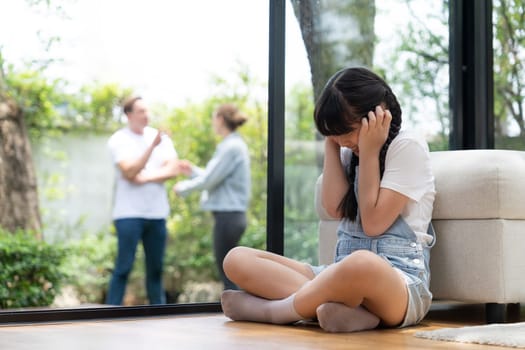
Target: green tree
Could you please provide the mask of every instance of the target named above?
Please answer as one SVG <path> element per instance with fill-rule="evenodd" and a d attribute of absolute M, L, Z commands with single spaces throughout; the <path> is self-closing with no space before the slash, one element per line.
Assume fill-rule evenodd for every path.
<path fill-rule="evenodd" d="M 312 119 L 314 107 L 312 91 L 311 86 L 306 86 L 298 84 L 293 86 L 286 97 L 286 118 L 285 122 L 286 132 L 286 138 L 289 140 L 303 140 L 312 141 L 315 134 L 315 126 Z"/>
<path fill-rule="evenodd" d="M 314 264 L 317 263 L 318 248 L 317 229 L 318 218 L 314 208 L 314 185 L 320 171 L 316 164 L 316 159 L 321 159 L 322 155 L 317 151 L 321 149 L 315 139 L 315 128 L 312 118 L 314 106 L 311 86 L 294 85 L 286 97 L 286 118 L 285 122 L 286 132 L 285 155 L 285 193 L 284 197 L 285 205 L 285 225 L 284 229 L 285 241 L 285 252 L 286 256 Z"/>
<path fill-rule="evenodd" d="M 525 58 L 525 0 L 494 0 L 494 14 L 494 89 L 495 93 L 494 110 L 496 122 L 496 135 L 505 135 L 508 122 L 507 118 L 511 118 L 519 128 L 519 137 L 522 141 L 525 137 L 525 116 L 524 112 L 525 104 L 525 87 L 524 83 L 525 75 L 523 62 Z"/>
<path fill-rule="evenodd" d="M 448 138 L 450 123 L 450 117 L 448 87 L 449 82 L 448 49 L 448 0 L 444 0 L 430 10 L 426 8 L 424 14 L 419 13 L 413 8 L 411 0 L 405 1 L 407 18 L 407 27 L 398 29 L 399 39 L 399 46 L 394 50 L 382 69 L 384 74 L 398 92 L 398 97 L 403 108 L 405 118 L 409 119 L 416 125 L 419 121 L 417 116 L 421 115 L 427 118 L 422 122 L 427 123 L 435 118 L 439 126 L 434 140 L 430 142 L 431 148 L 435 150 L 448 148 Z"/>
<path fill-rule="evenodd" d="M 24 109 L 24 103 L 13 94 L 5 69 L 5 63 L 0 51 L 0 227 L 13 233 L 18 229 L 33 231 L 40 235 L 41 225 L 38 203 L 37 181 L 32 159 L 31 147 L 27 130 Z"/>
<path fill-rule="evenodd" d="M 287 97 L 286 123 L 285 192 L 285 252 L 287 256 L 313 263 L 317 263 L 317 214 L 315 213 L 313 200 L 315 181 L 322 169 L 323 155 L 318 144 L 323 138 L 315 129 L 312 118 L 314 105 L 327 81 L 337 71 L 348 66 L 365 66 L 372 67 L 375 48 L 375 36 L 374 27 L 376 10 L 375 1 L 363 0 L 340 1 L 336 0 L 319 1 L 315 0 L 291 0 L 296 18 L 299 25 L 310 68 L 311 78 L 311 87 L 295 86 Z"/>
<path fill-rule="evenodd" d="M 67 111 L 76 130 L 80 128 L 95 131 L 108 131 L 115 130 L 120 123 L 119 117 L 122 113 L 119 107 L 124 99 L 132 94 L 132 89 L 123 87 L 114 82 L 104 83 L 98 81 L 82 86 L 77 94 L 70 96 Z"/>
<path fill-rule="evenodd" d="M 400 45 L 392 55 L 391 62 L 405 62 L 401 65 L 394 65 L 383 68 L 390 81 L 401 87 L 403 92 L 401 99 L 411 112 L 428 115 L 428 111 L 435 111 L 439 126 L 435 140 L 431 141 L 431 149 L 447 149 L 451 115 L 448 103 L 448 69 L 448 22 L 449 0 L 443 0 L 438 11 L 423 14 L 415 12 L 412 0 L 405 0 L 409 20 L 407 27 L 400 31 Z M 525 16 L 523 11 L 525 4 L 524 0 L 497 0 L 493 2 L 494 92 L 494 109 L 496 146 L 500 148 L 524 148 L 525 126 L 524 104 L 525 87 L 522 83 L 525 77 L 523 70 L 523 61 L 525 57 Z M 509 128 L 514 122 L 519 131 L 519 136 L 514 140 L 508 136 Z"/>
<path fill-rule="evenodd" d="M 52 133 L 68 128 L 70 123 L 66 120 L 64 114 L 60 112 L 58 107 L 63 104 L 66 98 L 65 94 L 61 92 L 65 86 L 65 82 L 59 79 L 50 79 L 45 76 L 42 70 L 36 69 L 29 67 L 22 71 L 15 70 L 10 64 L 6 77 L 6 81 L 9 88 L 7 93 L 13 101 L 15 101 L 24 114 L 25 125 L 29 133 L 28 137 L 32 140 L 39 140 L 46 134 Z"/>
<path fill-rule="evenodd" d="M 313 96 L 313 101 L 316 101 L 328 79 L 337 71 L 348 66 L 372 66 L 375 40 L 374 24 L 375 14 L 375 1 L 367 0 L 351 0 L 347 1 L 329 0 L 325 1 L 309 0 L 291 0 L 295 16 L 298 21 L 306 51 L 310 67 Z M 322 169 L 322 154 L 317 154 L 317 168 Z M 321 135 L 314 131 L 317 140 L 322 139 Z"/>
<path fill-rule="evenodd" d="M 354 65 L 363 65 L 371 67 L 373 61 L 375 37 L 374 28 L 375 10 L 375 1 L 365 0 L 351 0 L 347 1 L 329 0 L 325 1 L 309 0 L 291 0 L 295 15 L 299 23 L 310 66 L 312 83 L 314 94 L 314 100 L 316 100 L 329 77 L 333 75 L 336 71 L 344 67 Z"/>
<path fill-rule="evenodd" d="M 54 112 L 48 99 L 55 97 L 54 90 L 42 78 L 41 72 L 48 66 L 49 60 L 36 60 L 30 65 L 26 73 L 16 73 L 12 67 L 6 63 L 0 45 L 0 196 L 0 227 L 13 233 L 18 229 L 33 231 L 37 236 L 41 236 L 41 221 L 38 204 L 38 198 L 37 181 L 34 168 L 30 140 L 30 131 L 39 129 L 30 127 L 36 124 L 40 125 L 50 123 Z M 52 7 L 49 0 L 26 0 L 33 7 L 43 7 L 51 12 L 63 14 L 61 6 Z M 58 39 L 53 37 L 46 39 L 41 37 L 44 44 L 43 50 L 48 51 L 51 46 Z"/>

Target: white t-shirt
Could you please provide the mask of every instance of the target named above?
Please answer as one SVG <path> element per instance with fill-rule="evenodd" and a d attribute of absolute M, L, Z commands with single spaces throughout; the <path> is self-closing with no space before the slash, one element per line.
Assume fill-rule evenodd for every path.
<path fill-rule="evenodd" d="M 123 160 L 130 160 L 139 158 L 144 154 L 149 145 L 151 145 L 158 131 L 151 127 L 145 127 L 143 134 L 138 134 L 125 127 L 115 132 L 108 141 L 108 145 L 116 171 L 115 195 L 113 209 L 113 219 L 130 218 L 162 219 L 167 217 L 169 213 L 169 205 L 166 190 L 164 184 L 158 183 L 134 184 L 125 179 L 117 164 Z M 163 135 L 160 144 L 155 147 L 143 170 L 145 172 L 158 170 L 168 159 L 178 158 L 171 139 L 167 136 Z"/>
<path fill-rule="evenodd" d="M 432 237 L 427 234 L 428 226 L 431 220 L 435 195 L 434 177 L 431 169 L 430 160 L 429 149 L 426 141 L 413 132 L 405 131 L 400 131 L 388 148 L 385 160 L 385 170 L 379 187 L 391 189 L 408 197 L 409 201 L 403 210 L 401 216 L 409 226 L 414 231 L 420 242 L 431 243 Z M 351 150 L 346 148 L 342 150 L 343 163 L 348 164 L 351 154 Z"/>

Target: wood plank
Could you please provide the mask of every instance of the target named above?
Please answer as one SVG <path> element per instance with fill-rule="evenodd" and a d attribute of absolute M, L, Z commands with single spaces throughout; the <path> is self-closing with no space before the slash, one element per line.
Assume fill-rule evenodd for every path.
<path fill-rule="evenodd" d="M 282 326 L 245 322 L 233 322 L 221 314 L 206 314 L 127 319 L 73 322 L 52 324 L 10 325 L 0 326 L 0 349 L 4 350 L 67 350 L 95 349 L 100 350 L 171 349 L 229 349 L 319 349 L 340 350 L 388 348 L 388 349 L 470 349 L 474 346 L 478 349 L 502 349 L 500 347 L 433 341 L 414 337 L 415 331 L 479 324 L 483 323 L 483 305 L 453 307 L 436 304 L 425 320 L 417 326 L 400 329 L 382 329 L 357 333 L 333 334 L 322 331 L 317 325 L 309 324 L 298 326 Z M 521 313 L 518 320 L 523 320 Z"/>

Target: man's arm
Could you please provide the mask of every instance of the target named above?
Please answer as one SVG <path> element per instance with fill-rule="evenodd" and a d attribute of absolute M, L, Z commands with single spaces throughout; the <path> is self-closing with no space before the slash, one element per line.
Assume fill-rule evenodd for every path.
<path fill-rule="evenodd" d="M 158 169 L 152 173 L 148 173 L 147 175 L 143 173 L 138 173 L 132 180 L 132 182 L 139 184 L 150 182 L 157 182 L 161 183 L 167 180 L 175 177 L 185 172 L 185 170 L 191 166 L 187 160 L 180 160 L 177 158 L 173 158 L 164 162 L 164 164 Z"/>
<path fill-rule="evenodd" d="M 145 166 L 151 155 L 154 149 L 161 141 L 162 133 L 159 131 L 151 145 L 147 148 L 143 155 L 137 159 L 129 160 L 123 160 L 117 163 L 117 165 L 121 171 L 123 175 L 128 181 L 132 181 L 141 171 Z"/>

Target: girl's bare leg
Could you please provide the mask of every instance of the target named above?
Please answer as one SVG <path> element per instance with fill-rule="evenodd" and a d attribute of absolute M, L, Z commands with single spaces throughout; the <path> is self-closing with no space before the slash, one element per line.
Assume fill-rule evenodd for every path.
<path fill-rule="evenodd" d="M 404 318 L 408 302 L 408 293 L 404 279 L 391 265 L 382 258 L 371 252 L 363 250 L 354 252 L 338 263 L 332 265 L 322 272 L 310 283 L 306 285 L 297 292 L 294 301 L 294 307 L 299 314 L 306 318 L 314 317 L 319 306 L 328 302 L 341 303 L 351 308 L 355 308 L 361 305 L 367 310 L 381 319 L 387 326 L 393 326 L 401 323 Z"/>
<path fill-rule="evenodd" d="M 278 268 L 269 263 L 272 269 L 261 269 L 262 283 L 253 282 L 241 273 L 242 278 L 237 281 L 233 275 L 227 275 L 230 279 L 243 288 L 243 282 L 250 288 L 245 290 L 253 294 L 258 290 L 263 299 L 250 294 L 230 294 L 223 298 L 223 308 L 233 310 L 233 319 L 275 323 L 286 323 L 315 317 L 318 307 L 329 302 L 343 304 L 351 309 L 361 305 L 378 317 L 387 325 L 393 326 L 399 324 L 403 320 L 408 302 L 408 295 L 404 280 L 385 260 L 373 253 L 366 251 L 358 251 L 347 257 L 340 262 L 330 266 L 309 283 L 307 276 L 314 276 L 309 268 L 299 263 L 295 262 L 288 266 L 289 261 L 285 257 L 285 267 L 296 272 L 290 272 L 290 276 L 298 279 L 291 284 L 290 280 L 281 280 L 278 275 L 271 275 L 269 271 L 277 272 Z M 288 296 L 285 295 L 285 289 L 274 285 L 271 281 L 274 277 L 282 282 L 294 293 L 290 286 L 302 283 L 296 293 Z M 347 324 L 353 320 L 343 313 L 343 317 L 337 317 L 329 320 L 332 327 L 336 327 L 336 331 L 341 331 L 339 323 Z M 356 317 L 355 324 L 347 328 L 341 328 L 347 331 L 364 329 L 363 324 L 359 324 L 361 318 Z M 262 258 L 275 263 L 274 257 L 269 258 L 266 256 Z M 277 293 L 269 291 L 275 287 L 279 289 Z M 242 264 L 249 263 L 243 259 Z M 266 261 L 259 266 L 265 266 Z M 276 298 L 281 300 L 266 300 Z"/>
<path fill-rule="evenodd" d="M 266 299 L 282 299 L 289 296 L 303 286 L 305 283 L 314 278 L 312 270 L 305 264 L 283 256 L 269 252 L 246 247 L 235 247 L 226 256 L 223 263 L 223 267 L 227 277 L 243 290 L 251 294 L 262 297 Z"/>
<path fill-rule="evenodd" d="M 293 302 L 295 294 L 280 300 L 271 300 L 262 298 L 243 291 L 233 290 L 224 290 L 221 296 L 221 301 L 222 309 L 225 315 L 235 321 L 247 321 L 268 323 L 277 324 L 286 324 L 293 323 L 304 318 L 297 313 L 294 307 Z"/>
<path fill-rule="evenodd" d="M 229 279 L 245 291 L 228 290 L 223 292 L 221 299 L 222 308 L 225 315 L 234 320 L 240 320 L 283 324 L 290 323 L 304 318 L 295 311 L 293 303 L 294 293 L 315 276 L 309 267 L 303 263 L 272 253 L 245 247 L 236 247 L 229 252 L 223 261 L 224 270 Z"/>

